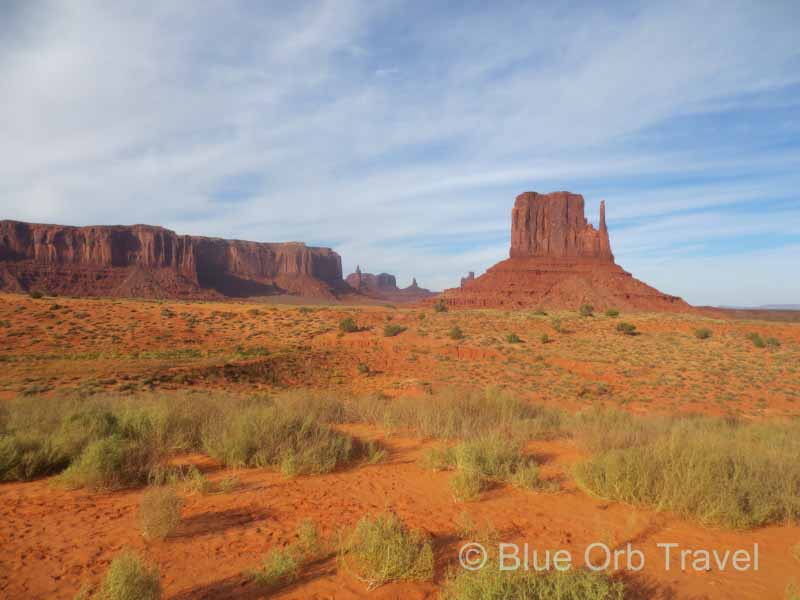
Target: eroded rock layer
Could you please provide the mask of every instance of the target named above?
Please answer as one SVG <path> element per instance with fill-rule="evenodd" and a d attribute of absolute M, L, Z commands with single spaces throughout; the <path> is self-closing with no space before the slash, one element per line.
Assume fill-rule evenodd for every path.
<path fill-rule="evenodd" d="M 243 297 L 285 293 L 327 298 L 349 289 L 343 281 L 340 255 L 327 248 L 309 247 L 302 243 L 262 243 L 182 235 L 161 227 L 147 225 L 78 227 L 36 224 L 5 220 L 0 222 L 0 290 L 20 292 L 33 290 L 79 296 L 168 297 L 200 298 Z"/>
<path fill-rule="evenodd" d="M 401 302 L 409 302 L 421 300 L 435 296 L 434 292 L 419 286 L 414 277 L 411 285 L 405 288 L 398 288 L 395 275 L 384 273 L 375 274 L 362 272 L 359 265 L 355 272 L 348 275 L 345 280 L 350 287 L 365 295 L 380 299 Z"/>
<path fill-rule="evenodd" d="M 595 229 L 585 218 L 583 196 L 566 192 L 543 194 L 528 192 L 518 195 L 513 209 L 510 257 L 490 268 L 481 277 L 463 277 L 459 288 L 445 290 L 441 296 L 446 304 L 455 307 L 532 308 L 575 308 L 589 303 L 599 310 L 614 308 L 632 310 L 675 311 L 690 310 L 690 306 L 680 298 L 665 294 L 636 279 L 614 262 L 605 217 L 605 204 L 601 201 L 599 229 Z"/>

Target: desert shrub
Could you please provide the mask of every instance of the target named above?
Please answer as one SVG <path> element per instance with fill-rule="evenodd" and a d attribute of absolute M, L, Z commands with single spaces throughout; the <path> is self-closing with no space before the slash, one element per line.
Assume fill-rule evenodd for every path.
<path fill-rule="evenodd" d="M 512 332 L 505 336 L 506 341 L 509 343 L 521 343 L 522 341 L 521 339 L 517 334 Z"/>
<path fill-rule="evenodd" d="M 582 488 L 598 496 L 671 511 L 697 520 L 704 524 L 741 528 L 800 519 L 800 464 L 796 459 L 800 451 L 800 430 L 796 424 L 755 424 L 745 425 L 718 420 L 694 418 L 675 420 L 670 427 L 641 444 L 604 451 L 575 467 L 575 479 Z"/>
<path fill-rule="evenodd" d="M 605 316 L 613 318 L 615 318 L 619 316 L 619 310 L 612 308 L 609 309 L 605 311 Z"/>
<path fill-rule="evenodd" d="M 387 323 L 384 327 L 383 333 L 385 337 L 393 337 L 398 335 L 407 329 L 406 328 L 398 324 Z"/>
<path fill-rule="evenodd" d="M 217 485 L 219 492 L 224 493 L 229 493 L 241 487 L 242 483 L 238 477 L 234 476 L 229 476 L 219 481 Z"/>
<path fill-rule="evenodd" d="M 758 348 L 762 348 L 766 347 L 766 344 L 762 337 L 757 333 L 754 332 L 747 335 L 747 338 L 752 342 L 754 346 Z"/>
<path fill-rule="evenodd" d="M 594 311 L 594 307 L 590 304 L 584 304 L 580 306 L 579 312 L 582 317 L 589 317 L 593 316 Z"/>
<path fill-rule="evenodd" d="M 274 548 L 270 550 L 262 563 L 261 568 L 251 573 L 255 582 L 259 585 L 273 589 L 290 584 L 297 579 L 303 566 L 309 562 L 322 558 L 326 552 L 324 542 L 316 525 L 311 520 L 304 520 L 298 527 L 296 531 L 296 541 L 282 548 Z"/>
<path fill-rule="evenodd" d="M 182 481 L 184 492 L 191 494 L 198 494 L 205 495 L 211 493 L 213 490 L 213 485 L 208 479 L 196 466 L 192 465 L 184 476 Z"/>
<path fill-rule="evenodd" d="M 615 449 L 629 448 L 646 444 L 668 431 L 672 427 L 673 419 L 660 417 L 641 418 L 624 411 L 611 409 L 593 408 L 581 412 L 572 417 L 570 427 L 578 444 L 585 449 L 594 453 Z"/>
<path fill-rule="evenodd" d="M 781 346 L 780 342 L 777 338 L 773 337 L 768 337 L 764 340 L 766 346 L 772 348 L 776 348 Z"/>
<path fill-rule="evenodd" d="M 461 328 L 457 326 L 454 326 L 449 330 L 448 335 L 452 340 L 460 340 L 464 338 L 464 334 Z"/>
<path fill-rule="evenodd" d="M 546 344 L 550 342 L 551 341 L 549 336 L 545 333 L 542 333 L 540 337 L 540 341 L 542 344 Z"/>
<path fill-rule="evenodd" d="M 369 375 L 370 373 L 370 368 L 368 364 L 364 363 L 358 363 L 357 368 L 358 372 L 364 375 Z"/>
<path fill-rule="evenodd" d="M 183 499 L 179 497 L 171 486 L 149 488 L 145 493 L 140 504 L 138 513 L 141 531 L 144 537 L 150 539 L 164 539 L 175 531 L 180 522 Z"/>
<path fill-rule="evenodd" d="M 252 573 L 254 581 L 259 585 L 273 589 L 293 582 L 298 578 L 301 566 L 297 558 L 291 548 L 272 548 L 264 559 L 261 568 Z"/>
<path fill-rule="evenodd" d="M 420 461 L 420 465 L 424 468 L 436 471 L 447 470 L 455 467 L 456 463 L 455 452 L 454 447 L 447 447 L 445 448 L 432 448 L 428 449 L 424 452 Z"/>
<path fill-rule="evenodd" d="M 538 309 L 533 312 L 533 315 L 538 316 L 547 316 L 548 313 L 545 311 L 541 309 Z"/>
<path fill-rule="evenodd" d="M 604 573 L 582 570 L 556 571 L 540 574 L 522 569 L 514 570 L 501 570 L 499 565 L 491 562 L 475 573 L 461 569 L 456 576 L 448 580 L 443 591 L 443 600 L 503 600 L 510 599 L 551 600 L 624 600 L 624 583 L 614 580 Z"/>
<path fill-rule="evenodd" d="M 511 484 L 520 489 L 538 489 L 542 487 L 542 480 L 540 474 L 538 465 L 530 461 L 529 463 L 518 467 L 512 475 L 510 479 Z"/>
<path fill-rule="evenodd" d="M 266 404 L 271 404 L 284 413 L 307 418 L 323 423 L 343 423 L 348 421 L 347 407 L 337 396 L 325 391 L 305 390 L 300 389 L 284 392 L 274 398 Z"/>
<path fill-rule="evenodd" d="M 507 432 L 527 433 L 533 437 L 552 437 L 558 435 L 561 427 L 561 411 L 533 405 L 513 395 L 489 388 L 483 392 L 451 390 L 424 397 L 402 397 L 383 405 L 382 418 L 384 422 L 390 422 L 397 427 L 412 429 L 424 437 L 455 439 L 466 439 L 495 429 Z"/>
<path fill-rule="evenodd" d="M 553 329 L 557 332 L 562 332 L 562 324 L 561 320 L 557 318 L 553 318 L 550 322 Z"/>
<path fill-rule="evenodd" d="M 59 472 L 69 464 L 69 457 L 49 439 L 34 435 L 21 433 L 12 435 L 0 435 L 0 481 L 25 481 Z"/>
<path fill-rule="evenodd" d="M 359 328 L 352 317 L 348 317 L 341 320 L 339 324 L 339 329 L 344 333 L 350 333 L 359 331 Z"/>
<path fill-rule="evenodd" d="M 447 312 L 447 307 L 444 301 L 441 299 L 434 303 L 434 311 L 438 313 Z"/>
<path fill-rule="evenodd" d="M 484 490 L 488 488 L 489 483 L 487 479 L 477 472 L 467 471 L 457 471 L 450 481 L 450 486 L 456 499 L 462 501 L 468 501 L 477 499 Z"/>
<path fill-rule="evenodd" d="M 285 475 L 314 474 L 329 472 L 354 458 L 353 439 L 320 423 L 312 417 L 299 415 L 281 406 L 250 406 L 234 411 L 227 411 L 217 420 L 207 425 L 203 442 L 205 451 L 214 458 L 231 467 L 260 467 L 279 468 Z"/>
<path fill-rule="evenodd" d="M 707 328 L 696 328 L 694 332 L 695 337 L 699 339 L 709 339 L 712 335 L 712 331 Z"/>
<path fill-rule="evenodd" d="M 100 592 L 101 600 L 159 600 L 161 596 L 161 589 L 157 567 L 150 567 L 135 553 L 126 551 L 116 557 L 110 565 L 103 580 Z"/>
<path fill-rule="evenodd" d="M 637 331 L 635 330 L 637 329 L 635 325 L 628 322 L 621 322 L 616 325 L 616 330 L 622 334 L 631 336 L 636 335 Z"/>
<path fill-rule="evenodd" d="M 352 531 L 343 535 L 339 547 L 339 562 L 346 569 L 354 573 L 372 589 L 392 581 L 416 580 L 420 581 L 433 579 L 433 552 L 430 540 L 423 532 L 408 530 L 395 514 L 385 514 L 373 518 L 365 517 L 360 520 Z"/>
<path fill-rule="evenodd" d="M 118 489 L 140 484 L 146 482 L 150 471 L 158 462 L 160 458 L 158 452 L 135 440 L 127 440 L 117 435 L 92 441 L 59 477 L 60 482 L 69 488 L 110 489 Z"/>
<path fill-rule="evenodd" d="M 800 600 L 800 588 L 795 581 L 791 581 L 788 585 L 786 589 L 785 596 L 785 600 Z"/>
<path fill-rule="evenodd" d="M 29 292 L 29 296 L 33 299 L 39 299 L 43 298 L 44 294 L 40 291 L 38 290 L 33 290 Z"/>

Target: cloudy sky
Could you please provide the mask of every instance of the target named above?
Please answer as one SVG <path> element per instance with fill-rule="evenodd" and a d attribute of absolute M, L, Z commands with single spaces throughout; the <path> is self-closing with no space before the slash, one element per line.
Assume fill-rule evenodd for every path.
<path fill-rule="evenodd" d="M 646 282 L 698 304 L 800 303 L 800 3 L 789 1 L 620 3 L 446 2 L 303 2 L 213 1 L 121 2 L 0 0 L 0 218 L 79 225 L 151 223 L 188 233 L 264 241 L 299 240 L 336 249 L 346 268 L 394 272 L 403 286 L 414 276 L 428 288 L 452 287 L 468 269 L 478 273 L 507 256 L 512 200 L 521 191 L 571 190 L 585 195 L 590 220 L 596 223 L 598 202 L 605 198 L 613 248 L 620 264 Z"/>

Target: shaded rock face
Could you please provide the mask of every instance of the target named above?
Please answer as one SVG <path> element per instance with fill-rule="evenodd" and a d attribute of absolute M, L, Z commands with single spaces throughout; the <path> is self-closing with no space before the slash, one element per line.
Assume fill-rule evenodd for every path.
<path fill-rule="evenodd" d="M 419 286 L 416 279 L 412 278 L 412 284 L 405 288 L 398 288 L 395 275 L 384 273 L 377 274 L 363 273 L 358 265 L 356 271 L 346 276 L 346 283 L 354 289 L 366 295 L 385 300 L 400 301 L 414 301 L 433 296 L 435 293 Z"/>
<path fill-rule="evenodd" d="M 605 204 L 601 201 L 599 231 L 589 224 L 584 215 L 584 198 L 580 195 L 567 192 L 556 192 L 544 195 L 533 192 L 527 192 L 517 196 L 512 213 L 512 223 L 510 257 L 514 258 L 535 257 L 570 258 L 587 258 L 611 262 L 615 259 L 611 252 L 608 232 L 605 221 Z"/>
<path fill-rule="evenodd" d="M 598 311 L 612 308 L 632 310 L 675 311 L 692 310 L 681 298 L 664 294 L 636 279 L 614 262 L 605 216 L 605 203 L 601 201 L 599 226 L 596 230 L 585 218 L 583 196 L 567 192 L 556 192 L 549 194 L 526 192 L 517 197 L 513 208 L 510 257 L 488 269 L 486 273 L 476 278 L 473 273 L 462 279 L 460 288 L 447 289 L 442 295 L 443 302 L 454 307 L 534 308 L 562 308 L 575 309 L 584 304 L 592 304 Z"/>
<path fill-rule="evenodd" d="M 25 291 L 33 289 L 70 295 L 213 298 L 222 296 L 239 297 L 285 293 L 326 297 L 347 289 L 342 277 L 340 256 L 330 249 L 308 247 L 301 243 L 261 243 L 182 235 L 161 227 L 144 225 L 75 227 L 24 223 L 15 221 L 0 221 L 0 289 L 7 291 Z"/>

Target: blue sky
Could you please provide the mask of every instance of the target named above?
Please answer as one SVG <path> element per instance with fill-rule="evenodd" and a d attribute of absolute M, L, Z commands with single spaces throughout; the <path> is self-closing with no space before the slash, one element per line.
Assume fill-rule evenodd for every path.
<path fill-rule="evenodd" d="M 645 282 L 698 304 L 800 303 L 800 43 L 800 4 L 793 2 L 558 3 L 556 8 L 529 2 L 464 3 L 424 2 L 93 2 L 4 2 L 0 30 L 0 218 L 73 224 L 153 223 L 186 233 L 331 246 L 342 255 L 345 269 L 394 272 L 403 286 L 413 277 L 434 290 L 454 286 L 469 269 L 479 273 L 507 256 L 512 200 L 521 191 L 569 190 L 585 195 L 589 219 L 596 223 L 599 201 L 605 198 L 613 248 L 619 263 Z"/>

